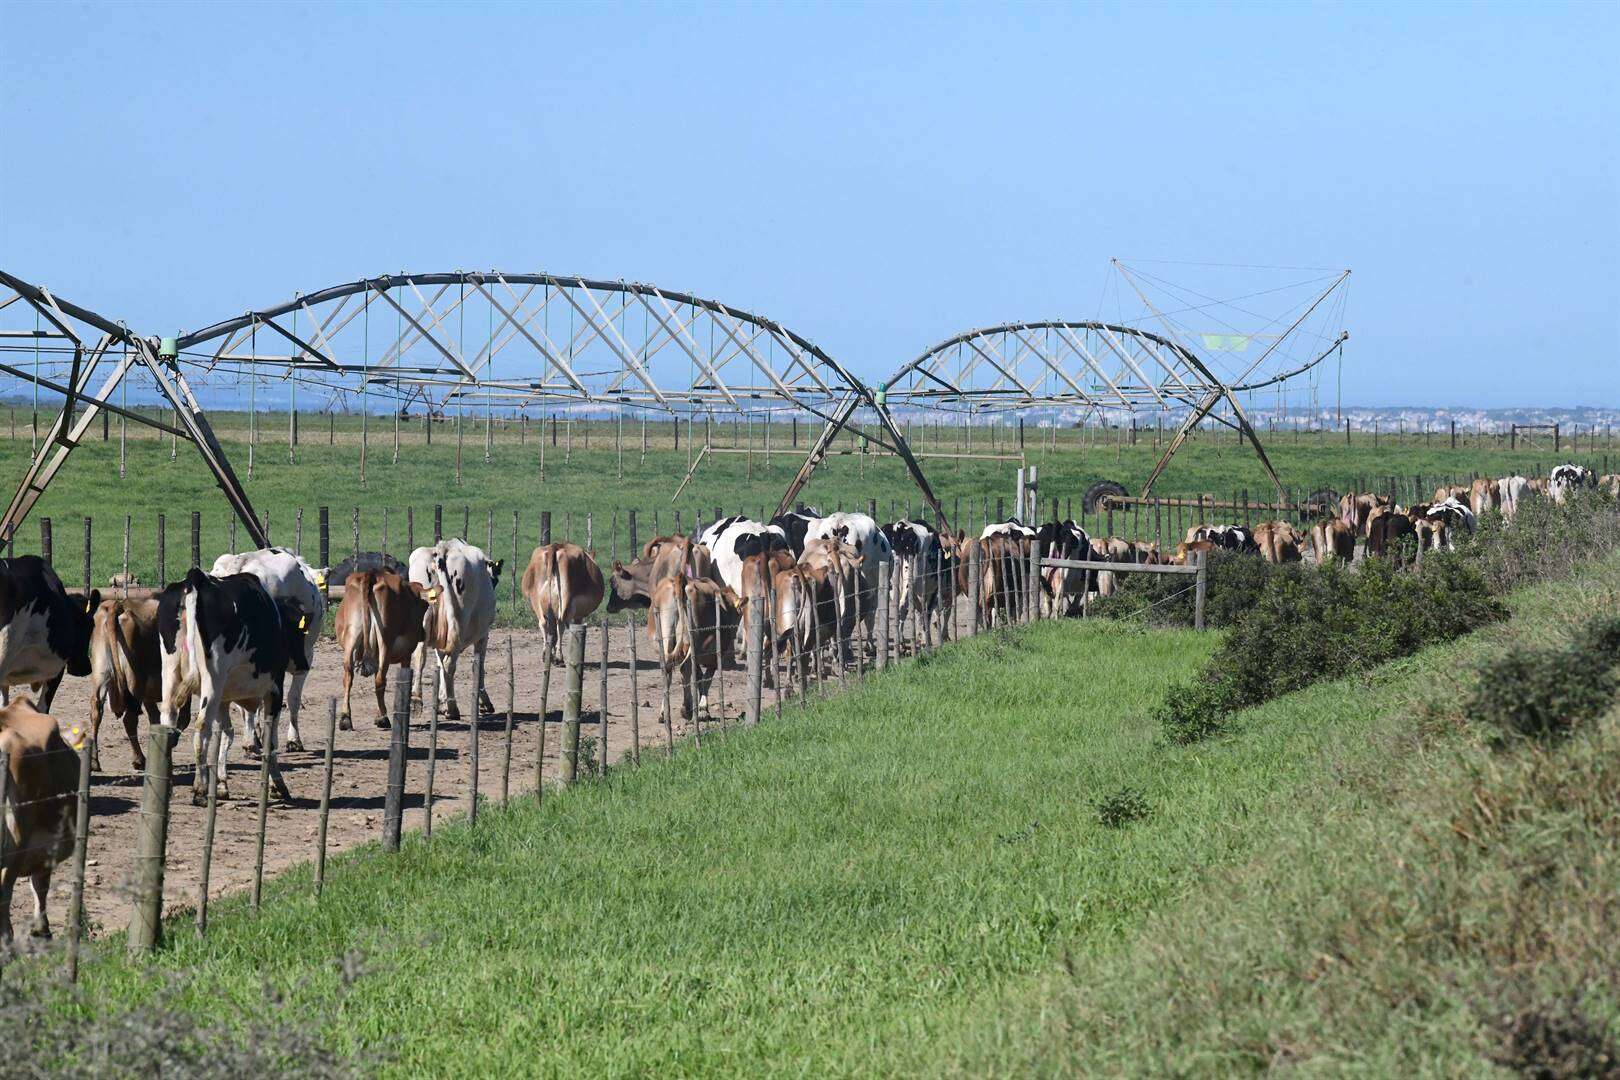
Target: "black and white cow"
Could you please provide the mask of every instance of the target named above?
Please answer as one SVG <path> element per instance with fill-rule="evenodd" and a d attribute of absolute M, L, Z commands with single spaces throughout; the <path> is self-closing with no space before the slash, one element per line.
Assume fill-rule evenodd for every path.
<path fill-rule="evenodd" d="M 1459 530 L 1471 535 L 1476 530 L 1477 518 L 1469 506 L 1453 495 L 1440 502 L 1432 504 L 1424 514 L 1428 520 L 1444 523 L 1443 536 L 1444 546 L 1449 550 L 1455 550 L 1455 537 Z"/>
<path fill-rule="evenodd" d="M 903 519 L 883 526 L 880 531 L 890 545 L 893 561 L 891 584 L 899 610 L 911 609 L 919 620 L 927 620 L 937 609 L 945 612 L 941 634 L 949 636 L 949 611 L 954 595 L 954 568 L 935 529 L 922 522 Z"/>
<path fill-rule="evenodd" d="M 1010 518 L 1001 522 L 988 523 L 981 532 L 980 540 L 984 540 L 999 536 L 1006 536 L 1020 538 L 1033 538 L 1039 530 L 1023 524 L 1016 518 Z"/>
<path fill-rule="evenodd" d="M 1191 526 L 1186 537 L 1186 543 L 1191 544 L 1200 541 L 1208 541 L 1218 548 L 1245 554 L 1258 554 L 1260 549 L 1252 531 L 1247 527 L 1239 525 L 1205 525 Z"/>
<path fill-rule="evenodd" d="M 86 599 L 69 595 L 51 566 L 36 555 L 0 559 L 0 705 L 10 702 L 10 687 L 27 684 L 39 694 L 39 710 L 48 712 L 64 673 L 82 677 L 90 674 L 90 641 L 94 611 L 100 600 L 99 590 L 92 590 Z"/>
<path fill-rule="evenodd" d="M 1549 490 L 1551 497 L 1556 504 L 1562 505 L 1572 491 L 1584 487 L 1596 488 L 1597 484 L 1597 476 L 1592 470 L 1578 464 L 1568 463 L 1555 466 L 1551 471 L 1549 481 Z"/>
<path fill-rule="evenodd" d="M 879 565 L 892 562 L 892 547 L 873 518 L 863 513 L 839 511 L 818 519 L 807 528 L 806 540 L 817 539 L 838 540 L 853 547 L 860 558 L 859 573 L 861 577 L 859 615 L 866 640 L 871 643 L 878 600 Z"/>
<path fill-rule="evenodd" d="M 1043 570 L 1040 578 L 1045 614 L 1072 613 L 1095 586 L 1095 572 L 1082 569 L 1055 567 Z M 1091 558 L 1091 541 L 1086 531 L 1072 519 L 1062 522 L 1046 522 L 1036 532 L 1035 537 L 1040 559 L 1086 560 Z"/>
<path fill-rule="evenodd" d="M 813 523 L 823 516 L 816 507 L 801 507 L 795 510 L 772 518 L 768 526 L 780 530 L 787 542 L 789 548 L 796 560 L 803 555 L 807 533 Z"/>
<path fill-rule="evenodd" d="M 197 764 L 194 775 L 193 801 L 200 806 L 205 801 L 208 769 L 218 768 L 218 795 L 228 797 L 226 765 L 233 736 L 229 705 L 240 705 L 248 714 L 264 709 L 270 776 L 281 799 L 291 801 L 276 759 L 276 733 L 287 671 L 301 669 L 309 616 L 290 602 L 273 600 L 257 576 L 244 573 L 217 578 L 193 567 L 182 582 L 170 585 L 158 595 L 158 634 L 162 671 L 161 724 L 173 727 L 178 710 L 195 696 L 198 700 L 193 738 Z M 210 763 L 207 751 L 215 725 L 221 731 L 217 757 Z"/>
<path fill-rule="evenodd" d="M 324 626 L 327 578 L 324 574 L 310 567 L 302 558 L 285 548 L 273 547 L 248 552 L 221 554 L 208 572 L 216 578 L 247 572 L 259 579 L 272 600 L 294 604 L 305 617 L 302 654 L 295 666 L 289 667 L 285 698 L 287 718 L 286 751 L 305 750 L 298 724 L 303 687 L 315 657 L 316 647 Z M 247 749 L 251 753 L 259 752 L 260 738 L 254 716 L 249 717 Z"/>
<path fill-rule="evenodd" d="M 693 537 L 694 542 L 708 551 L 723 584 L 739 597 L 743 595 L 742 562 L 751 555 L 765 553 L 774 548 L 790 549 L 785 531 L 780 526 L 763 524 L 743 516 L 733 516 L 718 521 L 702 529 Z"/>

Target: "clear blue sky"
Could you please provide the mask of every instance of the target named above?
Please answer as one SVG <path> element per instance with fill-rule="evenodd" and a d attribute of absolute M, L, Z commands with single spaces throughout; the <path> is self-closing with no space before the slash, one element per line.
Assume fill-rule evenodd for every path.
<path fill-rule="evenodd" d="M 1620 4 L 906 6 L 29 4 L 0 0 L 0 266 L 150 333 L 187 328 L 342 280 L 403 269 L 537 269 L 644 280 L 722 299 L 778 318 L 874 379 L 956 329 L 1012 319 L 1094 314 L 1112 256 L 1351 267 L 1346 403 L 1620 405 Z"/>

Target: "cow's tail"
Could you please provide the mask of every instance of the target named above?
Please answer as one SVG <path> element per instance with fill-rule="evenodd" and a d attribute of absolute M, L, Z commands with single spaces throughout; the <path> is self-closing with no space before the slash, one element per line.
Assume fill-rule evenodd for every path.
<path fill-rule="evenodd" d="M 361 643 L 358 665 L 361 676 L 374 677 L 382 662 L 386 651 L 386 644 L 383 639 L 384 630 L 376 591 L 382 586 L 373 573 L 368 572 L 365 578 L 365 593 L 366 601 L 361 610 L 363 625 L 358 637 Z"/>
<path fill-rule="evenodd" d="M 108 704 L 116 715 L 123 715 L 128 704 L 125 699 L 125 689 L 134 685 L 135 621 L 131 613 L 120 606 L 111 622 L 112 633 L 110 642 L 105 641 L 92 657 L 93 683 L 97 693 L 106 692 Z"/>

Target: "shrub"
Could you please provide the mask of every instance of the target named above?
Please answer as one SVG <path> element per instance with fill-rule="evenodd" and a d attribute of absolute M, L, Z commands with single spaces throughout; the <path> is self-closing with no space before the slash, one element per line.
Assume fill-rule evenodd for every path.
<path fill-rule="evenodd" d="M 1614 701 L 1620 685 L 1620 615 L 1591 618 L 1563 647 L 1542 648 L 1518 647 L 1480 667 L 1466 710 L 1469 716 L 1495 730 L 1500 741 L 1527 739 L 1555 741 L 1602 714 Z"/>
<path fill-rule="evenodd" d="M 1478 571 L 1463 558 L 1436 553 L 1416 572 L 1399 572 L 1388 559 L 1367 560 L 1352 570 L 1336 563 L 1320 567 L 1293 563 L 1272 568 L 1266 583 L 1198 679 L 1167 694 L 1155 713 L 1167 741 L 1186 744 L 1221 732 L 1229 714 L 1326 679 L 1368 669 L 1433 644 L 1449 640 L 1507 614 L 1500 603 L 1488 595 Z"/>
<path fill-rule="evenodd" d="M 1117 575 L 1118 588 L 1113 595 L 1098 599 L 1090 605 L 1089 612 L 1097 616 L 1119 619 L 1139 617 L 1152 626 L 1189 628 L 1194 625 L 1194 598 L 1189 578 L 1178 575 L 1138 573 Z M 1206 579 L 1206 627 L 1221 628 L 1234 625 L 1278 568 L 1254 556 L 1225 551 L 1211 552 Z"/>
<path fill-rule="evenodd" d="M 1602 555 L 1620 545 L 1620 502 L 1603 492 L 1587 489 L 1573 492 L 1562 507 L 1540 498 L 1524 502 L 1511 522 L 1492 510 L 1481 517 L 1475 535 L 1463 543 L 1462 550 L 1475 560 L 1491 591 L 1502 593 L 1528 583 L 1567 575 L 1577 563 Z"/>
<path fill-rule="evenodd" d="M 1132 787 L 1125 787 L 1098 800 L 1096 805 L 1099 822 L 1106 828 L 1120 828 L 1149 816 L 1149 805 L 1142 793 Z"/>

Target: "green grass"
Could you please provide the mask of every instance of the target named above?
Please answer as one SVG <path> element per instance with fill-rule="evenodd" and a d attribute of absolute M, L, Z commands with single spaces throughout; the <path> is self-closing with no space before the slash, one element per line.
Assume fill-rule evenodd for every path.
<path fill-rule="evenodd" d="M 485 815 L 475 833 L 448 826 L 391 858 L 369 849 L 335 860 L 323 901 L 311 900 L 306 869 L 273 881 L 258 916 L 237 899 L 218 905 L 205 940 L 180 919 L 171 944 L 147 965 L 125 960 L 116 941 L 97 946 L 83 975 L 86 1000 L 110 1011 L 151 997 L 153 968 L 189 977 L 177 1003 L 207 1017 L 255 1007 L 266 981 L 346 1051 L 387 1053 L 393 1075 L 672 1073 L 1201 1073 L 1259 1069 L 1276 1060 L 1383 1074 L 1478 1072 L 1488 1066 L 1492 1010 L 1513 1009 L 1517 965 L 1540 958 L 1529 1006 L 1569 986 L 1603 986 L 1591 973 L 1617 970 L 1612 898 L 1620 882 L 1612 808 L 1620 789 L 1614 722 L 1576 758 L 1504 759 L 1483 749 L 1451 707 L 1472 666 L 1508 641 L 1544 640 L 1620 597 L 1620 560 L 1612 558 L 1570 580 L 1516 593 L 1510 622 L 1351 679 L 1320 685 L 1243 713 L 1231 736 L 1185 749 L 1159 746 L 1146 714 L 1168 684 L 1197 670 L 1217 636 L 1057 622 L 965 641 L 808 711 L 570 792 Z M 1110 828 L 1098 808 L 1126 788 L 1140 794 L 1146 817 Z M 342 993 L 337 957 L 358 949 L 368 972 Z M 1539 938 L 1542 912 L 1568 935 Z"/>
<path fill-rule="evenodd" d="M 772 461 L 727 454 L 706 460 L 676 505 L 670 500 L 687 468 L 687 445 L 674 451 L 665 425 L 643 464 L 639 452 L 639 426 L 627 422 L 622 477 L 609 423 L 592 423 L 589 449 L 581 427 L 571 453 L 547 447 L 545 481 L 539 479 L 539 425 L 531 425 L 525 444 L 512 428 L 500 428 L 487 465 L 481 422 L 466 421 L 459 483 L 454 425 L 439 425 L 432 446 L 423 445 L 420 421 L 405 432 L 398 465 L 392 463 L 392 422 L 374 417 L 365 488 L 359 482 L 358 417 L 338 417 L 334 444 L 328 444 L 324 416 L 304 414 L 297 464 L 288 463 L 285 416 L 262 416 L 251 481 L 244 417 L 225 413 L 216 419 L 223 444 L 261 517 L 268 512 L 274 542 L 293 544 L 298 511 L 303 511 L 301 550 L 318 557 L 318 507 L 330 506 L 330 550 L 333 561 L 352 549 L 355 508 L 359 509 L 362 547 L 383 547 L 385 507 L 388 550 L 404 552 L 409 509 L 417 543 L 432 537 L 434 505 L 443 506 L 443 532 L 485 544 L 493 531 L 493 555 L 523 562 L 539 536 L 540 512 L 551 512 L 553 537 L 587 540 L 604 559 L 629 552 L 628 510 L 638 512 L 638 540 L 673 528 L 677 509 L 684 529 L 698 516 L 712 520 L 714 508 L 756 515 L 773 507 L 802 461 L 785 423 L 774 426 Z M 94 430 L 50 487 L 17 537 L 18 553 L 40 551 L 39 518 L 53 521 L 53 560 L 70 585 L 83 580 L 84 517 L 93 517 L 92 580 L 100 585 L 124 566 L 124 517 L 131 517 L 130 566 L 145 582 L 157 581 L 157 516 L 165 514 L 165 576 L 172 579 L 189 561 L 191 512 L 201 511 L 203 562 L 231 546 L 230 514 L 211 477 L 184 444 L 171 463 L 169 443 L 143 437 L 128 440 L 125 478 L 119 477 L 117 424 L 104 444 Z M 1488 440 L 1449 450 L 1444 439 L 1357 437 L 1354 444 L 1279 433 L 1270 440 L 1271 459 L 1296 495 L 1326 486 L 1341 491 L 1366 482 L 1384 489 L 1393 475 L 1404 488 L 1421 475 L 1428 495 L 1437 479 L 1525 470 L 1543 476 L 1555 459 L 1549 450 L 1508 452 Z M 1140 433 L 1137 446 L 1120 445 L 1117 432 L 1062 430 L 1057 450 L 1049 451 L 1034 428 L 1027 431 L 1027 459 L 1040 469 L 1043 515 L 1057 497 L 1063 514 L 1079 516 L 1079 498 L 1096 479 L 1114 479 L 1139 492 L 1157 457 L 1150 431 Z M 826 510 L 863 508 L 876 499 L 880 518 L 921 512 L 921 498 L 896 458 L 835 454 L 818 472 L 801 498 Z M 1180 452 L 1155 490 L 1161 494 L 1268 497 L 1266 481 L 1253 453 L 1225 435 L 1204 432 Z M 1004 501 L 1011 512 L 1014 462 L 926 460 L 922 464 L 948 512 L 974 529 Z M 25 422 L 13 440 L 0 428 L 0 476 L 21 480 L 31 450 Z M 1156 535 L 1152 520 L 1118 515 L 1084 522 L 1095 533 Z M 528 619 L 511 589 L 520 569 L 502 590 L 505 618 Z M 961 441 L 917 436 L 922 451 L 961 449 Z M 1163 536 L 1178 535 L 1193 511 L 1160 522 Z M 1605 449 L 1573 455 L 1597 468 L 1605 468 Z M 1015 449 L 1016 431 L 1001 431 L 996 449 Z M 974 452 L 992 449 L 982 428 L 974 434 Z M 731 438 L 730 424 L 716 425 L 716 442 Z M 801 445 L 814 433 L 801 423 Z"/>

